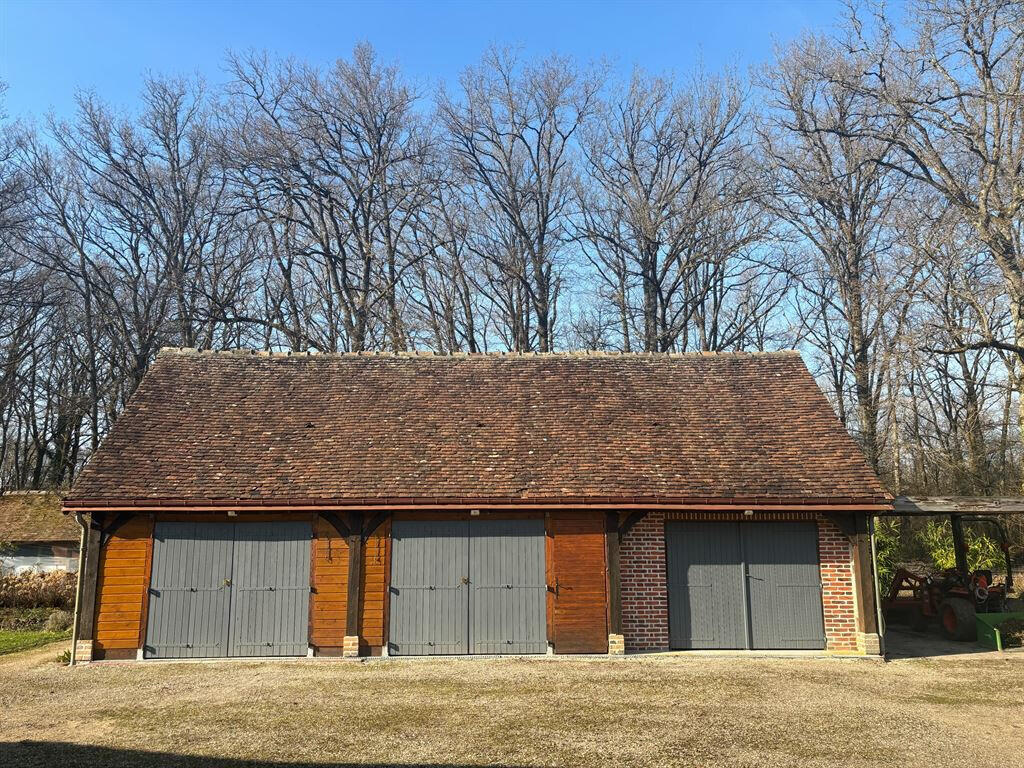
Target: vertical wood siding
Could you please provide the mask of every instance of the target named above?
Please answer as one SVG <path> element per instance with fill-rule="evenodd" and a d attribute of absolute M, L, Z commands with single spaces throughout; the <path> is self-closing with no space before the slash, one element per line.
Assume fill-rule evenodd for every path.
<path fill-rule="evenodd" d="M 469 652 L 476 654 L 543 654 L 547 648 L 545 612 L 546 594 L 544 554 L 545 550 L 544 521 L 539 519 L 481 519 L 470 523 L 469 584 Z"/>
<path fill-rule="evenodd" d="M 557 585 L 552 599 L 551 618 L 555 653 L 607 653 L 608 645 L 605 546 L 605 519 L 603 513 L 560 511 L 551 513 L 549 521 L 549 546 L 552 552 L 550 574 Z"/>
<path fill-rule="evenodd" d="M 101 652 L 116 649 L 135 649 L 139 647 L 145 595 L 148 587 L 148 563 L 152 526 L 151 518 L 140 516 L 129 521 L 117 530 L 100 553 L 99 574 L 95 630 L 95 649 Z"/>
<path fill-rule="evenodd" d="M 671 647 L 683 649 L 741 649 L 747 646 L 747 629 L 742 611 L 737 608 L 745 602 L 743 572 L 737 565 L 741 560 L 739 522 L 670 522 L 665 524 L 665 535 L 669 605 L 669 632 Z"/>
<path fill-rule="evenodd" d="M 823 649 L 825 643 L 817 535 L 817 526 L 812 522 L 772 523 L 753 522 L 741 526 L 744 556 L 748 569 L 748 595 L 751 624 L 751 646 L 760 649 Z"/>
<path fill-rule="evenodd" d="M 449 520 L 401 520 L 394 525 L 394 561 L 392 579 L 392 604 L 389 651 L 401 655 L 428 655 L 465 654 L 468 650 L 468 609 L 469 521 L 462 519 Z"/>
<path fill-rule="evenodd" d="M 160 522 L 154 526 L 154 565 L 149 587 L 150 597 L 145 648 L 147 657 L 170 658 L 199 658 L 222 657 L 228 655 L 228 618 L 232 591 L 230 586 L 235 533 L 233 523 Z"/>

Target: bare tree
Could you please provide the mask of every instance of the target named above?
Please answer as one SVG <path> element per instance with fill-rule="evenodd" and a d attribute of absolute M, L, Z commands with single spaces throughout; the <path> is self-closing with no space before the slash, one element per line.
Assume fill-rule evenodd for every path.
<path fill-rule="evenodd" d="M 488 227 L 478 252 L 493 268 L 492 298 L 502 305 L 513 331 L 509 340 L 514 349 L 552 350 L 554 344 L 561 251 L 569 236 L 567 223 L 570 213 L 574 142 L 582 124 L 592 112 L 600 84 L 596 75 L 579 72 L 567 58 L 551 57 L 535 64 L 523 64 L 509 51 L 490 50 L 480 65 L 466 70 L 460 79 L 462 91 L 458 100 L 443 91 L 439 98 L 439 113 L 447 132 L 447 141 L 468 183 L 473 185 Z"/>
<path fill-rule="evenodd" d="M 90 198 L 108 209 L 108 226 L 122 228 L 127 238 L 138 238 L 134 248 L 142 257 L 153 261 L 170 291 L 177 334 L 184 345 L 193 346 L 200 340 L 200 316 L 205 314 L 204 295 L 196 276 L 210 253 L 222 223 L 221 208 L 224 181 L 214 164 L 202 85 L 174 79 L 149 79 L 143 92 L 144 109 L 137 120 L 120 119 L 94 96 L 86 94 L 79 98 L 79 121 L 73 126 L 66 123 L 52 123 L 53 137 L 66 154 L 81 167 Z"/>
<path fill-rule="evenodd" d="M 1024 5 L 1006 0 L 919 0 L 907 12 L 913 39 L 905 44 L 890 20 L 879 12 L 867 26 L 853 13 L 844 51 L 863 63 L 859 72 L 839 71 L 828 75 L 858 95 L 862 120 L 855 126 L 832 126 L 828 129 L 841 136 L 864 136 L 891 146 L 884 164 L 940 194 L 971 226 L 1003 278 L 1013 321 L 1010 337 L 976 337 L 946 351 L 954 355 L 965 349 L 989 347 L 1024 355 L 1024 142 L 1020 139 L 1024 129 Z M 1024 425 L 1024 399 L 1019 399 L 1018 426 Z"/>
<path fill-rule="evenodd" d="M 607 100 L 585 139 L 586 173 L 579 185 L 581 216 L 579 235 L 618 312 L 622 349 L 632 349 L 633 325 L 645 352 L 688 348 L 723 349 L 751 343 L 751 329 L 770 314 L 784 293 L 774 282 L 775 271 L 760 264 L 754 252 L 767 233 L 768 223 L 762 209 L 749 138 L 749 120 L 741 84 L 735 78 L 697 75 L 684 91 L 672 82 L 636 71 L 627 87 Z"/>
<path fill-rule="evenodd" d="M 879 471 L 883 432 L 879 420 L 891 344 L 902 323 L 916 271 L 898 251 L 893 224 L 894 205 L 902 201 L 903 179 L 890 172 L 892 145 L 869 134 L 878 128 L 878 119 L 863 108 L 859 92 L 842 81 L 854 78 L 862 64 L 822 38 L 808 36 L 782 51 L 764 76 L 769 102 L 761 133 L 774 188 L 770 203 L 775 214 L 790 227 L 798 247 L 808 255 L 799 276 L 803 295 L 797 310 L 805 335 L 825 356 L 837 400 L 841 402 L 852 388 L 858 433 L 870 465 Z M 845 418 L 845 405 L 839 402 L 840 416 Z"/>
<path fill-rule="evenodd" d="M 557 56 L 531 61 L 494 49 L 431 102 L 365 44 L 329 68 L 253 55 L 230 58 L 231 84 L 211 95 L 193 80 L 150 78 L 137 113 L 119 114 L 93 95 L 82 95 L 77 116 L 38 132 L 0 124 L 0 483 L 4 488 L 66 485 L 117 417 L 160 345 L 257 346 L 303 350 L 435 349 L 439 352 L 578 348 L 660 351 L 801 347 L 844 421 L 894 491 L 1000 493 L 1021 483 L 1021 377 L 1024 348 L 1024 151 L 1021 147 L 1024 29 L 1020 4 L 993 0 L 922 0 L 913 4 L 909 38 L 882 14 L 852 19 L 839 39 L 802 38 L 783 49 L 755 89 L 729 71 L 681 80 L 635 72 L 626 85 L 606 88 L 599 73 Z"/>
<path fill-rule="evenodd" d="M 341 60 L 326 74 L 291 62 L 273 66 L 265 56 L 231 60 L 236 81 L 232 89 L 230 142 L 224 147 L 246 206 L 262 223 L 265 237 L 272 241 L 277 281 L 285 295 L 275 301 L 288 313 L 279 319 L 286 336 L 305 345 L 327 350 L 370 348 L 379 330 L 394 349 L 405 349 L 409 343 L 398 301 L 401 280 L 414 263 L 409 244 L 414 223 L 430 199 L 432 186 L 424 174 L 431 167 L 427 160 L 433 144 L 428 127 L 413 109 L 418 97 L 400 78 L 396 68 L 381 66 L 369 45 L 359 45 L 350 61 Z M 299 293 L 314 294 L 320 306 L 295 306 Z"/>

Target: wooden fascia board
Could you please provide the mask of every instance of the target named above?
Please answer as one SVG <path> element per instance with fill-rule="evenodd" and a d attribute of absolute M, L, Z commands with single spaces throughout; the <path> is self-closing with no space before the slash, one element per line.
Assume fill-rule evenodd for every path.
<path fill-rule="evenodd" d="M 985 515 L 1014 514 L 1024 514 L 1024 497 L 976 497 L 954 496 L 914 497 L 901 496 L 894 499 L 891 510 L 887 513 L 896 516 L 924 516 L 954 514 L 978 514 Z"/>
<path fill-rule="evenodd" d="M 572 509 L 602 511 L 626 511 L 643 510 L 725 512 L 752 510 L 758 512 L 789 512 L 801 510 L 815 512 L 861 512 L 892 513 L 893 507 L 888 503 L 793 504 L 675 503 L 601 503 L 551 502 L 529 500 L 513 503 L 431 504 L 359 504 L 347 505 L 331 504 L 315 505 L 223 503 L 213 505 L 205 504 L 149 503 L 125 504 L 121 503 L 70 505 L 66 507 L 68 512 L 91 513 L 95 512 L 180 513 L 225 513 L 229 511 L 252 513 L 287 512 L 317 513 L 322 512 L 467 511 L 475 509 L 493 511 L 507 511 Z"/>

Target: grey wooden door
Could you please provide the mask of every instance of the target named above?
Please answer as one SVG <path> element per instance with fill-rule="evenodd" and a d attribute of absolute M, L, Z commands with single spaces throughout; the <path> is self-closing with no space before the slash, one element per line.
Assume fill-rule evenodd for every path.
<path fill-rule="evenodd" d="M 397 520 L 392 527 L 392 563 L 389 653 L 403 655 L 544 653 L 547 647 L 546 626 L 545 540 L 543 519 L 487 519 L 466 520 Z"/>
<path fill-rule="evenodd" d="M 156 658 L 305 655 L 308 645 L 308 616 L 311 526 L 308 522 L 220 523 L 158 522 L 154 529 L 154 548 L 145 656 Z"/>
<path fill-rule="evenodd" d="M 193 658 L 222 657 L 228 655 L 228 615 L 230 604 L 230 585 L 234 540 L 234 525 L 226 523 L 157 522 L 154 528 L 154 547 L 145 650 L 146 657 L 169 658 Z"/>
<path fill-rule="evenodd" d="M 469 572 L 470 652 L 477 654 L 521 654 L 544 653 L 547 648 L 544 520 L 539 519 L 480 519 L 470 523 Z"/>
<path fill-rule="evenodd" d="M 666 524 L 666 545 L 669 604 L 670 646 L 682 649 L 821 649 L 825 645 L 816 522 L 670 522 Z"/>
<path fill-rule="evenodd" d="M 773 523 L 769 522 L 753 522 L 741 524 L 742 547 L 746 561 L 751 638 L 751 647 L 761 649 L 822 649 L 825 642 L 816 523 L 812 522 Z"/>
<path fill-rule="evenodd" d="M 229 656 L 297 656 L 306 654 L 308 647 L 311 527 L 308 522 L 237 523 L 235 534 L 232 581 L 232 602 L 230 614 Z"/>
<path fill-rule="evenodd" d="M 669 623 L 670 647 L 677 649 L 741 649 L 747 646 L 744 611 L 743 576 L 737 523 L 699 522 L 668 522 L 666 526 L 667 583 L 669 598 Z"/>
<path fill-rule="evenodd" d="M 468 652 L 468 605 L 469 520 L 395 520 L 392 526 L 392 561 L 389 653 L 404 655 L 427 655 L 464 654 Z"/>

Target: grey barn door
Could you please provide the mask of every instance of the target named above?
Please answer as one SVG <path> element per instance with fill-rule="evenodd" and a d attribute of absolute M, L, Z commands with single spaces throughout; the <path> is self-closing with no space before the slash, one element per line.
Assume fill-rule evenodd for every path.
<path fill-rule="evenodd" d="M 390 630 L 389 652 L 406 655 L 464 654 L 468 652 L 468 574 L 469 520 L 395 520 L 392 526 L 392 558 Z"/>
<path fill-rule="evenodd" d="M 740 542 L 737 532 L 738 523 L 699 522 L 687 523 L 666 523 L 667 584 L 669 595 L 670 647 L 684 649 L 743 649 L 747 645 L 743 603 L 743 575 L 740 566 Z"/>
<path fill-rule="evenodd" d="M 824 643 L 824 632 L 816 524 L 812 522 L 773 523 L 769 522 L 751 522 L 740 525 L 746 562 L 752 648 L 765 649 L 821 649 Z"/>
<path fill-rule="evenodd" d="M 398 520 L 393 523 L 389 654 L 403 655 L 544 653 L 547 647 L 546 626 L 546 596 L 543 519 L 481 520 Z"/>
<path fill-rule="evenodd" d="M 671 522 L 666 524 L 666 544 L 671 648 L 688 649 L 822 649 L 825 644 L 816 528 L 815 522 Z"/>
<path fill-rule="evenodd" d="M 520 519 L 496 520 L 485 519 L 470 522 L 469 570 L 470 604 L 470 652 L 480 654 L 521 654 L 544 653 L 547 648 L 544 520 L 540 519 Z"/>
<path fill-rule="evenodd" d="M 308 616 L 311 525 L 307 522 L 224 523 L 159 522 L 155 525 L 153 560 L 145 655 L 152 658 L 304 655 L 308 647 Z"/>
<path fill-rule="evenodd" d="M 308 648 L 308 634 L 310 579 L 310 524 L 303 522 L 238 523 L 235 534 L 233 565 L 229 656 L 292 656 L 305 655 Z"/>
<path fill-rule="evenodd" d="M 229 523 L 157 522 L 154 529 L 154 546 L 145 653 L 147 657 L 170 658 L 194 658 L 223 657 L 228 655 L 228 615 L 230 604 L 230 585 L 234 540 L 234 525 Z"/>

